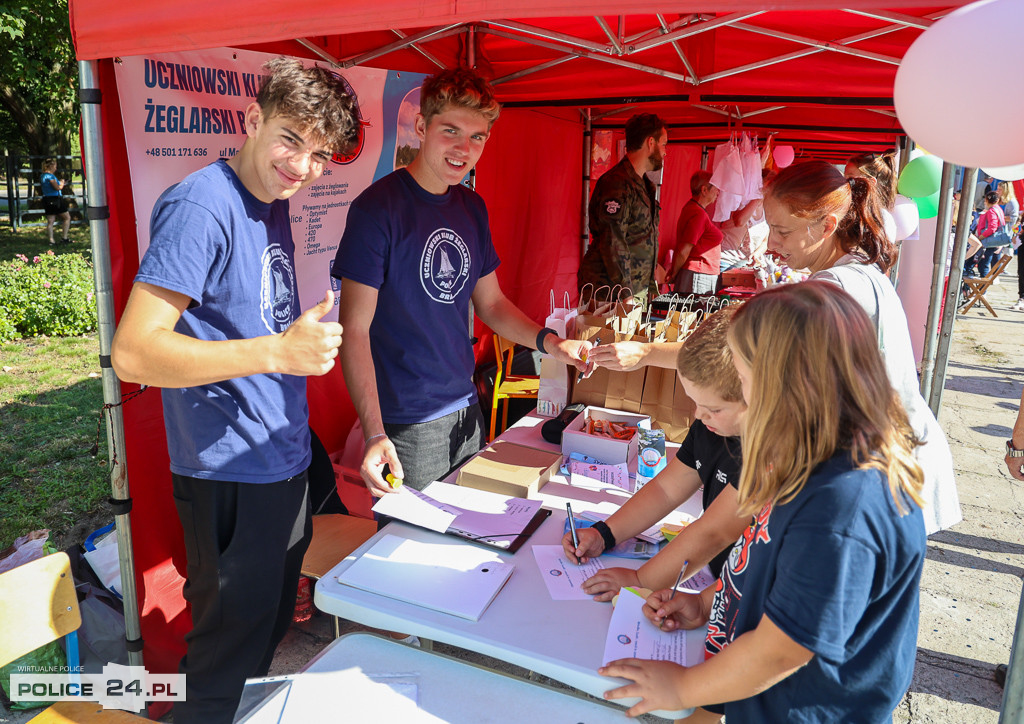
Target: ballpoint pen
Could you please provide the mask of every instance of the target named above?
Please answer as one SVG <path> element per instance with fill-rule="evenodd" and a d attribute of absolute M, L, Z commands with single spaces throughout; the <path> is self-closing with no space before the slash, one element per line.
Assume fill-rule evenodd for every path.
<path fill-rule="evenodd" d="M 674 585 L 672 592 L 670 596 L 670 601 L 676 594 L 679 586 L 688 567 L 689 561 L 685 561 Z"/>
<path fill-rule="evenodd" d="M 570 502 L 566 502 L 566 506 L 570 530 L 574 546 L 574 549 L 579 547 L 578 537 Z"/>

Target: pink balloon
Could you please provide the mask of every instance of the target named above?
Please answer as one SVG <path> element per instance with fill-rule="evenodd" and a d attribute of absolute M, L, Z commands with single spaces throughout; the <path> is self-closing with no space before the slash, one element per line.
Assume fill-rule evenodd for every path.
<path fill-rule="evenodd" d="M 793 161 L 795 157 L 795 152 L 793 147 L 788 145 L 776 145 L 773 151 L 773 158 L 778 167 L 783 168 L 788 167 Z"/>
<path fill-rule="evenodd" d="M 999 100 L 993 101 L 992 69 L 1019 68 L 1024 57 L 1019 29 L 1024 26 L 1024 3 L 1019 0 L 992 0 L 963 6 L 937 21 L 921 34 L 906 51 L 895 77 L 894 102 L 898 118 L 909 136 L 930 152 L 950 163 L 982 168 L 1024 165 L 1024 138 L 1020 124 L 1024 111 L 1024 93 L 996 91 Z"/>

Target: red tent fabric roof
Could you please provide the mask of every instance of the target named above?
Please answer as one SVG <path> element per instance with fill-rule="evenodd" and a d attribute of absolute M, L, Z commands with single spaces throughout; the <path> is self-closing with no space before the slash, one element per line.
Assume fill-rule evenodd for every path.
<path fill-rule="evenodd" d="M 585 4 L 560 0 L 553 2 L 386 0 L 368 5 L 310 3 L 306 0 L 288 3 L 185 0 L 172 6 L 128 5 L 110 0 L 70 0 L 70 14 L 78 58 L 87 59 L 224 46 L 243 47 L 336 61 L 342 68 L 357 64 L 430 74 L 440 65 L 467 64 L 471 28 L 474 64 L 495 83 L 500 100 L 507 105 L 542 107 L 548 104 L 591 109 L 598 127 L 620 127 L 633 112 L 656 112 L 669 122 L 671 141 L 717 144 L 739 127 L 763 136 L 777 130 L 779 143 L 794 144 L 802 155 L 824 157 L 891 148 L 903 133 L 893 110 L 891 96 L 898 60 L 924 27 L 963 1 L 939 7 L 921 2 L 905 2 L 900 10 L 872 10 L 878 0 L 848 2 L 783 0 L 768 7 L 764 0 L 734 0 L 705 13 L 706 4 L 599 0 Z M 439 28 L 444 32 L 403 48 L 401 38 Z M 662 27 L 678 36 L 674 43 L 664 42 Z"/>
<path fill-rule="evenodd" d="M 646 0 L 593 0 L 583 3 L 578 0 L 381 0 L 369 3 L 329 3 L 301 0 L 282 3 L 277 0 L 227 0 L 215 3 L 204 0 L 180 0 L 174 3 L 125 3 L 120 0 L 70 0 L 72 30 L 79 59 L 95 59 L 126 55 L 252 44 L 300 38 L 446 24 L 506 17 L 536 18 L 633 15 L 638 14 L 707 12 L 710 4 L 717 13 L 758 10 L 857 9 L 879 8 L 878 0 L 779 0 L 770 3 L 763 0 L 730 0 L 714 3 L 686 0 L 671 3 Z M 900 0 L 901 9 L 935 7 L 929 0 Z"/>

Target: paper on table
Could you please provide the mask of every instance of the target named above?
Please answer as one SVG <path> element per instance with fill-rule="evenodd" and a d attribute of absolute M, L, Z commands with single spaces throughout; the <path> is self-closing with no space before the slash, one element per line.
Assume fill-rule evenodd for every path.
<path fill-rule="evenodd" d="M 605 665 L 612 661 L 624 658 L 671 661 L 684 666 L 686 661 L 686 636 L 684 632 L 677 631 L 669 632 L 662 631 L 644 616 L 642 610 L 645 600 L 628 588 L 623 587 L 620 591 L 609 625 L 603 661 Z"/>
<path fill-rule="evenodd" d="M 285 682 L 285 686 L 271 694 L 265 703 L 243 720 L 249 722 L 273 722 L 277 724 L 295 724 L 323 719 L 325 701 L 333 698 L 344 703 L 344 714 L 347 721 L 368 721 L 439 722 L 443 720 L 418 709 L 418 675 L 403 675 L 396 677 L 386 674 L 366 674 L 358 666 L 338 671 L 324 672 L 307 672 L 294 675 Z"/>
<path fill-rule="evenodd" d="M 403 486 L 397 493 L 384 495 L 373 505 L 372 511 L 401 520 L 438 532 L 444 533 L 455 519 L 457 514 L 438 504 L 418 491 L 407 486 Z"/>
<path fill-rule="evenodd" d="M 566 558 L 561 545 L 534 545 L 533 550 L 535 558 L 543 579 L 553 600 L 589 600 L 592 596 L 582 591 L 582 584 L 605 566 L 599 558 L 594 558 L 582 565 L 576 565 Z"/>
<path fill-rule="evenodd" d="M 706 566 L 681 584 L 679 591 L 684 592 L 699 593 L 717 581 L 713 575 L 709 567 Z"/>
<path fill-rule="evenodd" d="M 634 484 L 629 475 L 629 469 L 625 462 L 616 464 L 600 465 L 573 460 L 569 463 L 570 479 L 570 486 L 592 489 L 600 489 L 611 486 L 633 493 Z"/>
<path fill-rule="evenodd" d="M 661 527 L 667 523 L 678 525 L 691 523 L 694 519 L 686 513 L 676 510 L 675 509 L 656 523 L 635 536 L 635 537 L 648 542 L 655 543 L 659 543 L 665 540 L 665 536 L 660 531 Z M 581 512 L 580 516 L 592 521 L 605 520 L 612 514 L 602 511 L 593 510 Z"/>
<path fill-rule="evenodd" d="M 479 618 L 513 572 L 514 563 L 502 560 L 496 552 L 461 542 L 428 543 L 385 534 L 337 577 L 340 583 L 391 598 L 475 621 Z"/>

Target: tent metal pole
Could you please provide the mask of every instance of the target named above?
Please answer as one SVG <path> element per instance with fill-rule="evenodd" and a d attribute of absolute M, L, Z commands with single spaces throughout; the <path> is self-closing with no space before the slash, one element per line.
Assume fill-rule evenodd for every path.
<path fill-rule="evenodd" d="M 606 51 L 596 52 L 582 48 L 575 50 L 560 44 L 528 36 L 497 29 L 498 23 L 493 23 L 486 28 L 486 33 L 511 40 L 546 48 L 564 53 L 569 53 L 601 62 L 628 68 L 660 76 L 690 84 L 693 80 L 688 76 L 670 71 L 626 60 L 613 56 L 608 55 Z M 502 26 L 509 23 L 502 21 Z"/>
<path fill-rule="evenodd" d="M 617 55 L 622 55 L 624 51 L 622 46 L 603 17 L 599 16 L 594 16 L 594 18 L 611 43 L 613 52 Z"/>
<path fill-rule="evenodd" d="M 732 24 L 732 27 L 754 33 L 807 45 L 829 51 L 836 52 L 895 65 L 900 65 L 901 59 L 895 57 L 849 47 L 841 42 L 823 41 L 777 30 L 737 22 Z"/>
<path fill-rule="evenodd" d="M 1019 605 L 1015 629 L 1004 687 L 1002 702 L 1000 709 L 999 724 L 1010 724 L 1021 721 L 1024 716 L 1024 632 L 1024 591 L 1022 591 L 1021 601 Z"/>
<path fill-rule="evenodd" d="M 400 39 L 371 51 L 349 57 L 340 61 L 340 66 L 346 69 L 364 63 L 391 52 L 408 47 L 417 43 L 429 40 L 435 40 L 466 32 L 467 26 L 459 23 L 434 27 Z"/>
<path fill-rule="evenodd" d="M 467 45 L 467 64 L 470 69 L 476 69 L 477 64 L 476 59 L 476 25 L 470 25 L 469 29 Z"/>
<path fill-rule="evenodd" d="M 935 22 L 929 19 L 886 10 L 869 10 L 843 9 L 844 12 L 871 18 L 888 21 L 909 27 L 924 29 L 928 29 Z"/>
<path fill-rule="evenodd" d="M 942 292 L 951 223 L 952 199 L 952 183 L 954 172 L 954 166 L 945 162 L 942 169 L 937 224 L 934 244 L 931 292 L 926 323 L 924 354 L 922 359 L 921 394 L 927 400 L 931 395 L 938 338 L 939 315 L 942 301 Z"/>
<path fill-rule="evenodd" d="M 97 303 L 101 374 L 105 407 L 108 413 L 107 436 L 112 494 L 114 506 L 129 665 L 143 666 L 141 631 L 132 544 L 129 489 L 126 462 L 120 384 L 110 363 L 111 345 L 115 324 L 109 240 L 109 212 L 99 105 L 100 91 L 97 76 L 97 61 L 79 61 L 79 76 L 85 167 L 89 175 L 87 199 L 94 270 L 95 297 Z"/>
<path fill-rule="evenodd" d="M 574 47 L 606 55 L 612 52 L 613 48 L 608 45 L 595 42 L 567 34 L 530 25 L 512 20 L 502 19 L 498 20 L 492 19 L 486 21 L 485 30 L 491 33 L 493 28 L 500 28 L 517 31 L 525 35 L 562 43 Z M 510 39 L 526 42 L 523 36 L 511 35 Z M 608 29 L 609 39 L 612 37 L 610 29 Z"/>
<path fill-rule="evenodd" d="M 445 65 L 437 58 L 432 54 L 424 49 L 420 44 L 414 43 L 409 47 L 413 50 L 417 52 L 440 69 L 444 69 Z M 400 38 L 406 38 L 407 36 L 404 32 L 396 28 L 391 28 L 391 31 Z"/>
<path fill-rule="evenodd" d="M 648 40 L 629 45 L 626 53 L 631 54 L 663 45 L 670 42 L 675 41 L 707 32 L 719 27 L 732 26 L 736 27 L 742 21 L 762 14 L 767 11 L 760 10 L 749 12 L 738 12 L 716 18 L 712 20 L 690 24 L 682 28 Z"/>
<path fill-rule="evenodd" d="M 582 191 L 581 228 L 581 258 L 587 252 L 589 244 L 589 215 L 590 187 L 592 140 L 591 109 L 587 107 L 584 111 L 584 127 Z"/>
<path fill-rule="evenodd" d="M 709 150 L 707 146 L 701 146 L 700 170 L 707 170 L 708 166 L 709 154 Z"/>
<path fill-rule="evenodd" d="M 568 54 L 558 58 L 523 69 L 492 80 L 490 85 L 494 86 L 521 78 L 530 74 L 542 71 L 580 57 L 574 54 Z M 504 107 L 509 107 L 508 104 L 503 104 Z"/>
<path fill-rule="evenodd" d="M 972 204 L 962 196 L 958 215 L 952 262 L 945 298 L 945 302 L 939 334 L 934 375 L 932 379 L 928 404 L 936 418 L 940 410 L 953 327 L 957 312 L 968 237 L 972 210 Z M 962 189 L 973 189 L 977 182 L 978 168 L 965 168 Z"/>
<path fill-rule="evenodd" d="M 687 72 L 693 80 L 694 86 L 699 85 L 701 81 L 689 60 L 676 41 L 672 41 L 671 45 Z M 656 18 L 662 31 L 666 33 L 671 31 L 662 14 L 657 14 Z"/>

